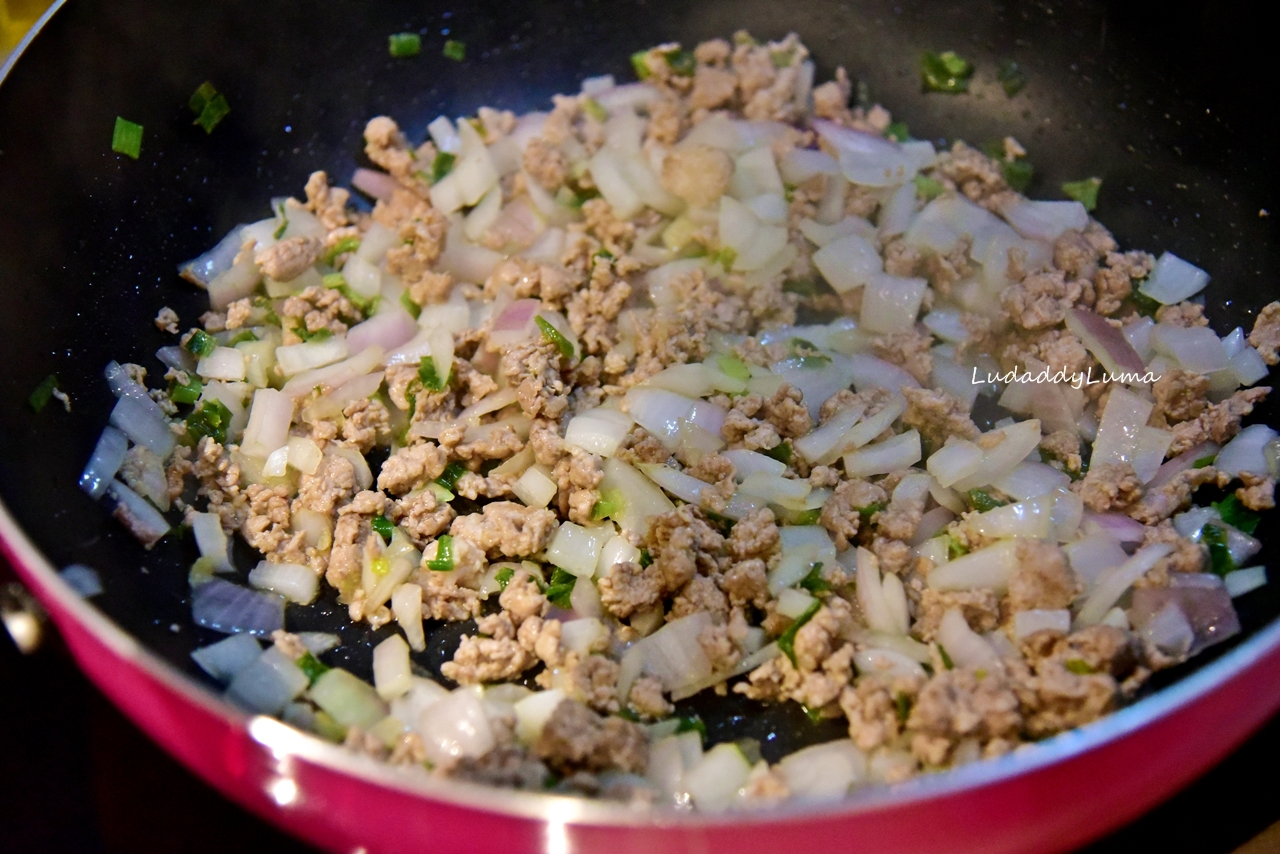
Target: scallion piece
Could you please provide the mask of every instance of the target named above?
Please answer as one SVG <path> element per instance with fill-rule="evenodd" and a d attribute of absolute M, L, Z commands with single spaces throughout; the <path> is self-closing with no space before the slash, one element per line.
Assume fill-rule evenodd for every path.
<path fill-rule="evenodd" d="M 310 684 L 314 684 L 318 678 L 331 669 L 320 661 L 307 649 L 295 662 L 301 671 L 306 675 Z"/>
<path fill-rule="evenodd" d="M 454 570 L 455 566 L 452 544 L 452 535 L 444 534 L 437 539 L 437 550 L 436 557 L 428 560 L 427 565 L 429 570 L 445 572 Z"/>
<path fill-rule="evenodd" d="M 1030 184 L 1034 171 L 1032 164 L 1024 160 L 1000 160 L 1000 167 L 1004 178 L 1011 188 L 1019 192 L 1025 191 Z"/>
<path fill-rule="evenodd" d="M 1158 310 L 1163 305 L 1153 298 L 1147 295 L 1142 293 L 1135 287 L 1130 298 L 1136 311 L 1143 316 L 1154 317 Z"/>
<path fill-rule="evenodd" d="M 734 356 L 728 355 L 722 355 L 717 358 L 716 365 L 726 375 L 730 377 L 744 382 L 750 379 L 751 375 L 749 367 L 740 359 Z"/>
<path fill-rule="evenodd" d="M 564 358 L 572 358 L 574 351 L 573 344 L 553 325 L 540 315 L 536 315 L 534 320 L 545 338 L 556 346 Z"/>
<path fill-rule="evenodd" d="M 278 207 L 278 214 L 281 221 L 273 233 L 274 240 L 280 240 L 288 229 L 289 221 L 284 204 L 282 201 Z"/>
<path fill-rule="evenodd" d="M 1207 467 L 1213 464 L 1216 459 L 1216 454 L 1212 454 L 1196 459 L 1193 464 L 1193 468 L 1200 469 Z"/>
<path fill-rule="evenodd" d="M 590 97 L 583 98 L 582 108 L 585 113 L 592 118 L 601 123 L 605 122 L 609 116 L 608 110 L 596 100 Z"/>
<path fill-rule="evenodd" d="M 970 551 L 966 546 L 952 536 L 948 535 L 948 554 L 949 560 L 953 560 L 966 554 Z"/>
<path fill-rule="evenodd" d="M 696 60 L 693 52 L 678 48 L 665 53 L 664 57 L 673 74 L 684 77 L 692 77 L 696 71 Z"/>
<path fill-rule="evenodd" d="M 902 691 L 896 693 L 894 697 L 896 717 L 900 723 L 905 725 L 909 717 L 912 705 L 911 698 Z"/>
<path fill-rule="evenodd" d="M 139 159 L 143 130 L 143 126 L 129 121 L 117 115 L 115 122 L 112 140 L 112 151 L 125 155 L 135 160 Z"/>
<path fill-rule="evenodd" d="M 784 440 L 773 448 L 761 450 L 765 455 L 785 464 L 787 464 L 791 461 L 793 454 L 793 449 L 789 441 Z"/>
<path fill-rule="evenodd" d="M 967 91 L 970 79 L 974 72 L 974 66 L 951 50 L 938 54 L 926 51 L 921 58 L 921 70 L 923 91 L 950 94 L 959 94 Z"/>
<path fill-rule="evenodd" d="M 646 568 L 654 563 L 651 553 L 646 548 L 641 548 L 640 553 L 639 564 L 642 568 Z"/>
<path fill-rule="evenodd" d="M 456 161 L 456 155 L 452 153 L 444 151 L 438 152 L 433 160 L 429 177 L 432 184 L 438 183 L 442 179 L 451 171 Z"/>
<path fill-rule="evenodd" d="M 944 668 L 948 670 L 954 669 L 954 663 L 953 661 L 942 644 L 938 644 L 937 647 L 940 658 Z"/>
<path fill-rule="evenodd" d="M 823 578 L 822 573 L 823 563 L 819 561 L 813 563 L 808 573 L 800 583 L 802 588 L 814 594 L 829 591 L 831 588 L 830 584 Z"/>
<path fill-rule="evenodd" d="M 389 53 L 394 58 L 404 58 L 418 55 L 421 51 L 421 37 L 418 33 L 403 32 L 389 35 Z"/>
<path fill-rule="evenodd" d="M 416 320 L 420 316 L 422 309 L 412 298 L 408 290 L 401 293 L 400 302 L 403 308 Z"/>
<path fill-rule="evenodd" d="M 1206 546 L 1209 552 L 1211 568 L 1216 575 L 1223 576 L 1238 568 L 1230 553 L 1227 543 L 1226 531 L 1219 525 L 1211 523 L 1204 525 L 1201 534 L 1201 540 Z"/>
<path fill-rule="evenodd" d="M 379 515 L 370 520 L 370 526 L 379 536 L 385 540 L 391 540 L 395 529 L 395 525 L 391 520 L 384 516 Z"/>
<path fill-rule="evenodd" d="M 470 471 L 464 465 L 457 461 L 451 461 L 445 468 L 441 475 L 434 481 L 451 491 L 455 489 L 457 480 Z"/>
<path fill-rule="evenodd" d="M 981 512 L 986 512 L 1008 504 L 1010 502 L 996 498 L 984 490 L 980 489 L 972 489 L 967 494 L 971 505 L 977 510 Z"/>
<path fill-rule="evenodd" d="M 1245 507 L 1236 495 L 1232 494 L 1220 501 L 1212 502 L 1211 507 L 1218 512 L 1224 522 L 1246 534 L 1250 535 L 1254 534 L 1261 519 L 1260 514 Z"/>
<path fill-rule="evenodd" d="M 793 665 L 797 664 L 794 649 L 795 638 L 800 628 L 814 616 L 821 606 L 821 602 L 815 600 L 779 637 L 776 642 L 779 649 L 786 655 Z"/>
<path fill-rule="evenodd" d="M 821 508 L 812 508 L 801 512 L 794 517 L 794 524 L 799 526 L 814 525 L 819 523 L 821 516 Z"/>
<path fill-rule="evenodd" d="M 913 180 L 916 190 L 917 196 L 923 200 L 930 201 L 945 193 L 945 185 L 936 179 L 919 173 Z"/>
<path fill-rule="evenodd" d="M 56 376 L 52 374 L 44 379 L 33 391 L 28 398 L 28 403 L 32 410 L 39 414 L 47 406 L 55 391 L 59 386 L 59 382 Z"/>
<path fill-rule="evenodd" d="M 908 125 L 904 122 L 895 122 L 888 125 L 884 133 L 885 137 L 900 143 L 906 142 L 910 139 Z"/>
<path fill-rule="evenodd" d="M 198 401 L 203 390 L 203 383 L 198 377 L 188 374 L 188 383 L 180 384 L 175 381 L 171 383 L 168 394 L 171 401 L 176 404 L 193 404 Z"/>
<path fill-rule="evenodd" d="M 225 444 L 227 440 L 227 430 L 232 417 L 230 411 L 221 401 L 214 399 L 206 399 L 200 403 L 199 407 L 187 417 L 186 424 L 189 435 L 196 441 L 206 436 L 221 444 Z"/>
<path fill-rule="evenodd" d="M 725 246 L 710 256 L 711 263 L 717 263 L 726 271 L 730 270 L 737 258 L 737 252 L 731 247 Z"/>
<path fill-rule="evenodd" d="M 1096 176 L 1078 181 L 1062 183 L 1061 187 L 1063 192 L 1071 199 L 1080 202 L 1088 212 L 1096 209 L 1098 193 L 1103 181 Z"/>
<path fill-rule="evenodd" d="M 442 392 L 448 387 L 451 371 L 444 377 L 439 376 L 433 357 L 424 355 L 420 360 L 418 375 L 424 387 L 433 392 Z"/>
<path fill-rule="evenodd" d="M 361 244 L 361 238 L 354 236 L 348 236 L 340 240 L 328 249 L 327 249 L 322 257 L 323 262 L 328 265 L 332 266 L 338 256 L 356 251 Z"/>
<path fill-rule="evenodd" d="M 1096 669 L 1085 660 L 1076 658 L 1077 659 L 1070 659 L 1064 662 L 1064 667 L 1073 674 L 1082 675 L 1090 675 L 1096 673 Z"/>
<path fill-rule="evenodd" d="M 224 95 L 218 93 L 206 104 L 197 117 L 194 122 L 204 129 L 206 134 L 210 134 L 215 127 L 230 113 L 229 105 Z"/>
<path fill-rule="evenodd" d="M 466 44 L 461 41 L 450 39 L 445 42 L 442 53 L 444 57 L 454 61 L 460 62 L 464 60 L 466 55 Z"/>
<path fill-rule="evenodd" d="M 875 514 L 883 510 L 886 505 L 882 502 L 872 502 L 871 504 L 858 508 L 860 518 L 863 523 L 869 523 Z"/>
<path fill-rule="evenodd" d="M 240 343 L 258 341 L 257 335 L 252 330 L 243 330 L 227 340 L 225 346 L 232 347 Z"/>
<path fill-rule="evenodd" d="M 577 580 L 576 576 L 560 568 L 556 568 L 545 592 L 546 598 L 553 604 L 566 609 L 571 609 L 572 605 L 570 599 L 573 588 Z"/>
<path fill-rule="evenodd" d="M 498 585 L 500 590 L 505 590 L 512 579 L 514 575 L 514 570 L 510 567 L 504 567 L 495 574 L 495 580 Z"/>
<path fill-rule="evenodd" d="M 707 728 L 700 716 L 696 714 L 680 717 L 676 732 L 677 734 L 694 731 L 698 732 L 704 742 L 707 737 Z"/>
<path fill-rule="evenodd" d="M 1019 65 L 1015 61 L 1009 60 L 1001 64 L 997 76 L 1007 96 L 1012 98 L 1025 87 L 1027 81 Z"/>
<path fill-rule="evenodd" d="M 632 54 L 630 58 L 631 63 L 638 79 L 642 81 L 648 79 L 652 73 L 648 66 L 646 61 L 649 51 L 643 49 Z"/>
<path fill-rule="evenodd" d="M 616 515 L 625 505 L 625 500 L 619 490 L 609 490 L 593 505 L 591 516 L 592 520 L 597 521 Z"/>
<path fill-rule="evenodd" d="M 184 345 L 185 349 L 197 357 L 201 357 L 209 355 L 217 346 L 217 341 L 205 331 L 196 329 Z"/>

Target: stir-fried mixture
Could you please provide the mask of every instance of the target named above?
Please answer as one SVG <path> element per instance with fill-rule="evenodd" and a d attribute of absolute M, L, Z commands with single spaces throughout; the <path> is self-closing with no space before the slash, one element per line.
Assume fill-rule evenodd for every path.
<path fill-rule="evenodd" d="M 1131 700 L 1147 678 L 1240 630 L 1231 599 L 1265 583 L 1253 527 L 1273 501 L 1277 432 L 1241 422 L 1270 389 L 1256 387 L 1280 352 L 1280 303 L 1265 307 L 1251 333 L 1215 334 L 1195 300 L 1209 275 L 1175 256 L 1123 250 L 1079 201 L 1030 201 L 1008 186 L 1024 149 L 1010 137 L 996 159 L 958 142 L 946 152 L 904 136 L 882 107 L 851 107 L 848 75 L 813 86 L 814 65 L 795 36 L 764 45 L 742 34 L 687 50 L 670 43 L 634 56 L 639 83 L 595 77 L 545 112 L 436 119 L 418 143 L 385 116 L 367 123 L 365 168 L 351 180 L 373 209 L 315 172 L 300 199 L 274 200 L 271 218 L 238 228 L 181 272 L 206 289 L 213 307 L 193 329 L 166 307 L 155 321 L 180 341 L 161 350 L 163 388 L 138 365 L 110 365 L 107 376 L 119 400 L 83 481 L 149 546 L 180 517 L 201 551 L 190 575 L 196 623 L 231 635 L 195 653 L 232 701 L 377 756 L 443 776 L 719 810 L 790 799 L 818 799 L 1002 754 L 1098 719 Z M 848 738 L 807 747 L 771 765 L 749 741 L 704 744 L 699 721 L 676 715 L 674 703 L 702 691 L 735 692 L 762 704 L 799 703 L 814 719 L 846 719 Z M 337 637 L 288 632 L 285 605 L 336 596 L 352 621 L 387 630 L 373 652 L 373 684 L 324 662 Z M 414 660 L 441 620 L 467 626 L 434 680 Z M 262 555 L 255 567 L 233 565 L 229 543 L 236 534 Z"/>

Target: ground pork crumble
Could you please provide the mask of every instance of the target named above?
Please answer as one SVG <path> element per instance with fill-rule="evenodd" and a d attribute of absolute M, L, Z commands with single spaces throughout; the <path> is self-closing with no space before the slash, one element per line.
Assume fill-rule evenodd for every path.
<path fill-rule="evenodd" d="M 1258 512 L 1274 508 L 1276 432 L 1243 422 L 1271 390 L 1254 384 L 1280 359 L 1280 302 L 1262 308 L 1251 331 L 1218 338 L 1198 302 L 1159 303 L 1159 258 L 1122 248 L 1080 204 L 1041 209 L 1008 186 L 1009 167 L 1028 152 L 1010 136 L 996 159 L 964 143 L 902 160 L 905 192 L 861 185 L 842 134 L 897 135 L 887 110 L 853 105 L 849 74 L 814 85 L 808 50 L 794 35 L 767 44 L 742 33 L 694 46 L 660 45 L 632 57 L 640 84 L 554 98 L 549 112 L 522 117 L 484 107 L 472 120 L 439 119 L 418 145 L 387 115 L 366 124 L 363 151 L 380 171 L 357 182 L 372 210 L 318 171 L 268 219 L 233 234 L 230 268 L 210 280 L 193 264 L 182 275 L 209 288 L 212 309 L 184 333 L 174 310 L 159 307 L 154 324 L 182 344 L 165 350 L 167 386 L 142 396 L 168 428 L 129 449 L 112 490 L 115 516 L 151 548 L 178 513 L 198 544 L 191 595 L 230 591 L 279 616 L 281 595 L 301 607 L 320 599 L 379 633 L 371 685 L 325 660 L 335 638 L 267 626 L 274 645 L 240 665 L 290 673 L 291 694 L 263 698 L 215 655 L 197 658 L 237 701 L 389 762 L 491 785 L 705 809 L 745 808 L 809 796 L 801 759 L 766 762 L 751 742 L 704 744 L 684 701 L 702 690 L 739 702 L 798 703 L 815 719 L 844 719 L 848 738 L 816 748 L 859 758 L 844 788 L 898 781 L 1014 750 L 1096 720 L 1136 697 L 1149 676 L 1240 630 L 1230 598 L 1244 588 Z M 262 555 L 248 576 L 233 564 L 229 535 Z M 148 372 L 125 364 L 111 381 L 131 397 Z M 1137 360 L 1148 375 L 1076 381 Z M 728 801 L 708 795 L 705 769 L 732 783 Z"/>

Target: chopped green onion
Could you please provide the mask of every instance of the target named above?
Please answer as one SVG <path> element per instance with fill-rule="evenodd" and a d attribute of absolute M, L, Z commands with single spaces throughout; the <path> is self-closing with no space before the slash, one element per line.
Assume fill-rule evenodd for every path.
<path fill-rule="evenodd" d="M 246 329 L 228 339 L 225 346 L 232 347 L 240 343 L 259 341 L 258 336 L 251 330 Z"/>
<path fill-rule="evenodd" d="M 696 714 L 679 717 L 676 732 L 678 734 L 691 731 L 698 732 L 701 738 L 705 741 L 708 735 L 706 726 L 700 716 Z"/>
<path fill-rule="evenodd" d="M 909 717 L 912 705 L 910 697 L 903 692 L 897 692 L 894 697 L 896 716 L 900 723 L 905 725 Z"/>
<path fill-rule="evenodd" d="M 265 322 L 272 325 L 280 325 L 280 320 L 274 309 L 273 304 L 270 298 L 265 296 L 258 296 L 254 298 L 252 303 L 254 307 L 264 310 L 265 314 Z"/>
<path fill-rule="evenodd" d="M 1206 546 L 1209 552 L 1211 568 L 1216 575 L 1223 576 L 1238 568 L 1230 553 L 1227 543 L 1226 531 L 1219 525 L 1211 523 L 1204 526 L 1201 533 L 1201 540 Z"/>
<path fill-rule="evenodd" d="M 540 315 L 536 315 L 534 320 L 545 338 L 556 346 L 563 358 L 572 358 L 574 351 L 573 344 L 553 325 Z"/>
<path fill-rule="evenodd" d="M 1131 299 L 1137 312 L 1143 316 L 1154 317 L 1156 313 L 1163 305 L 1153 298 L 1142 293 L 1135 287 L 1131 295 Z"/>
<path fill-rule="evenodd" d="M 273 233 L 274 240 L 280 240 L 288 229 L 289 221 L 286 211 L 285 205 L 282 201 L 278 207 L 278 214 L 281 221 Z"/>
<path fill-rule="evenodd" d="M 716 365 L 726 375 L 732 378 L 745 382 L 751 378 L 751 373 L 747 364 L 740 359 L 736 357 L 728 355 L 722 355 L 717 358 Z"/>
<path fill-rule="evenodd" d="M 1216 459 L 1216 454 L 1211 454 L 1194 460 L 1193 468 L 1200 469 L 1207 467 L 1213 464 Z"/>
<path fill-rule="evenodd" d="M 125 155 L 135 160 L 139 159 L 143 130 L 143 126 L 129 121 L 117 115 L 115 122 L 112 140 L 112 151 Z"/>
<path fill-rule="evenodd" d="M 505 590 L 514 576 L 514 569 L 510 567 L 504 567 L 495 574 L 495 580 L 498 585 L 500 590 Z"/>
<path fill-rule="evenodd" d="M 942 644 L 938 643 L 937 647 L 941 661 L 945 669 L 950 670 L 954 669 L 954 663 Z"/>
<path fill-rule="evenodd" d="M 361 238 L 354 236 L 348 236 L 340 240 L 327 250 L 322 257 L 322 261 L 326 264 L 332 266 L 339 255 L 353 252 L 358 249 L 361 244 Z"/>
<path fill-rule="evenodd" d="M 831 586 L 822 576 L 823 563 L 819 561 L 812 564 L 810 569 L 804 579 L 800 581 L 800 586 L 814 595 L 831 590 Z"/>
<path fill-rule="evenodd" d="M 1096 673 L 1096 669 L 1083 659 L 1070 659 L 1064 662 L 1065 668 L 1073 674 L 1082 675 L 1090 675 Z"/>
<path fill-rule="evenodd" d="M 771 62 L 775 69 L 781 70 L 790 67 L 793 63 L 795 56 L 794 51 L 784 50 L 776 50 L 770 52 L 770 56 Z"/>
<path fill-rule="evenodd" d="M 333 336 L 332 330 L 324 327 L 313 332 L 308 330 L 304 325 L 301 324 L 293 329 L 294 333 L 306 343 L 322 341 L 327 340 Z"/>
<path fill-rule="evenodd" d="M 444 151 L 439 151 L 433 159 L 430 174 L 430 183 L 435 184 L 444 178 L 452 169 L 456 161 L 456 155 L 452 153 Z"/>
<path fill-rule="evenodd" d="M 407 312 L 416 320 L 420 316 L 422 309 L 412 298 L 407 288 L 401 295 L 400 302 Z"/>
<path fill-rule="evenodd" d="M 609 116 L 608 110 L 592 97 L 584 97 L 582 104 L 582 108 L 585 113 L 592 118 L 601 123 L 605 122 Z"/>
<path fill-rule="evenodd" d="M 948 534 L 948 557 L 950 561 L 969 553 L 969 549 L 954 537 Z"/>
<path fill-rule="evenodd" d="M 51 373 L 31 393 L 28 399 L 29 406 L 37 413 L 41 412 L 48 404 L 59 384 L 57 377 Z"/>
<path fill-rule="evenodd" d="M 215 338 L 203 330 L 197 329 L 190 337 L 184 345 L 184 348 L 197 357 L 201 357 L 209 355 L 218 346 Z"/>
<path fill-rule="evenodd" d="M 796 294 L 805 297 L 815 297 L 832 291 L 819 280 L 813 277 L 806 277 L 798 279 L 788 279 L 784 281 L 783 288 L 784 292 Z"/>
<path fill-rule="evenodd" d="M 636 75 L 639 80 L 644 80 L 651 76 L 651 72 L 647 65 L 646 60 L 649 50 L 641 50 L 633 53 L 630 58 L 631 63 Z"/>
<path fill-rule="evenodd" d="M 192 113 L 196 115 L 200 115 L 208 104 L 218 93 L 216 89 L 210 81 L 204 81 L 190 97 L 188 105 Z"/>
<path fill-rule="evenodd" d="M 232 417 L 228 408 L 218 399 L 205 399 L 186 419 L 188 434 L 197 441 L 206 436 L 221 444 L 225 444 L 227 440 L 227 430 Z"/>
<path fill-rule="evenodd" d="M 439 376 L 433 356 L 423 356 L 420 360 L 418 375 L 424 387 L 433 392 L 442 392 L 448 387 L 452 372 L 452 369 L 443 378 Z"/>
<path fill-rule="evenodd" d="M 451 491 L 455 489 L 457 481 L 465 474 L 469 473 L 469 470 L 461 463 L 455 460 L 448 463 L 441 475 L 437 478 L 435 482 L 443 486 Z"/>
<path fill-rule="evenodd" d="M 322 276 L 322 284 L 327 288 L 336 290 L 361 312 L 367 314 L 379 297 L 367 298 L 352 289 L 342 273 L 331 273 Z"/>
<path fill-rule="evenodd" d="M 1009 161 L 1000 159 L 1000 167 L 1004 178 L 1011 188 L 1021 193 L 1030 185 L 1034 172 L 1032 164 L 1024 160 Z"/>
<path fill-rule="evenodd" d="M 197 377 L 188 373 L 188 383 L 180 384 L 175 381 L 171 383 L 168 394 L 171 401 L 176 404 L 193 404 L 198 401 L 203 390 L 203 382 Z"/>
<path fill-rule="evenodd" d="M 466 55 L 466 44 L 460 40 L 449 39 L 444 44 L 442 53 L 444 57 L 454 61 L 460 62 L 464 60 Z"/>
<path fill-rule="evenodd" d="M 881 502 L 873 502 L 865 506 L 858 508 L 859 515 L 862 522 L 869 524 L 875 514 L 885 509 L 885 503 Z"/>
<path fill-rule="evenodd" d="M 926 201 L 930 201 L 945 193 L 945 185 L 936 179 L 919 173 L 914 179 L 917 196 Z"/>
<path fill-rule="evenodd" d="M 765 455 L 785 464 L 789 464 L 793 455 L 793 449 L 789 441 L 783 440 L 781 443 L 773 448 L 761 450 Z"/>
<path fill-rule="evenodd" d="M 395 58 L 404 58 L 418 55 L 421 51 L 421 37 L 418 33 L 404 32 L 389 35 L 389 54 Z"/>
<path fill-rule="evenodd" d="M 218 92 L 211 82 L 206 81 L 193 93 L 189 100 L 189 107 L 196 118 L 193 123 L 202 127 L 207 133 L 211 133 L 214 128 L 230 111 L 228 102 L 222 94 Z"/>
<path fill-rule="evenodd" d="M 385 540 L 390 540 L 393 535 L 395 528 L 394 523 L 385 516 L 379 515 L 370 520 L 370 524 L 372 529 L 381 537 Z"/>
<path fill-rule="evenodd" d="M 586 198 L 576 193 L 566 185 L 562 185 L 556 193 L 555 199 L 556 203 L 562 206 L 576 209 L 581 208 Z"/>
<path fill-rule="evenodd" d="M 553 604 L 566 609 L 572 609 L 570 598 L 573 588 L 577 581 L 577 577 L 560 568 L 556 568 L 545 592 L 546 598 Z"/>
<path fill-rule="evenodd" d="M 794 649 L 795 637 L 800 628 L 814 616 L 821 606 L 821 602 L 815 600 L 779 637 L 776 642 L 778 647 L 790 660 L 792 664 L 796 664 Z"/>
<path fill-rule="evenodd" d="M 625 499 L 620 490 L 610 489 L 601 494 L 601 498 L 593 505 L 591 515 L 592 521 L 598 521 L 618 514 L 626 504 Z"/>
<path fill-rule="evenodd" d="M 672 71 L 676 76 L 691 77 L 696 73 L 696 61 L 693 52 L 678 48 L 665 53 L 664 58 Z"/>
<path fill-rule="evenodd" d="M 452 545 L 452 535 L 444 534 L 437 539 L 437 550 L 436 557 L 427 561 L 428 570 L 436 571 L 452 571 L 455 567 L 455 563 Z"/>
<path fill-rule="evenodd" d="M 818 369 L 829 365 L 832 361 L 831 357 L 824 354 L 812 354 L 797 358 L 797 366 L 803 369 Z"/>
<path fill-rule="evenodd" d="M 1027 81 L 1018 63 L 1009 59 L 1001 64 L 997 74 L 997 78 L 1008 97 L 1012 98 L 1025 87 Z"/>
<path fill-rule="evenodd" d="M 1103 181 L 1096 176 L 1078 181 L 1062 183 L 1061 189 L 1070 199 L 1080 202 L 1088 212 L 1096 209 L 1098 193 Z"/>
<path fill-rule="evenodd" d="M 640 548 L 640 555 L 639 564 L 642 568 L 646 568 L 654 563 L 650 552 L 644 548 Z"/>
<path fill-rule="evenodd" d="M 725 247 L 721 248 L 710 256 L 711 263 L 718 263 L 726 271 L 731 269 L 737 257 L 737 252 L 731 247 Z"/>
<path fill-rule="evenodd" d="M 900 143 L 910 140 L 908 125 L 904 122 L 893 122 L 885 130 L 884 134 L 887 138 Z"/>
<path fill-rule="evenodd" d="M 951 50 L 938 54 L 926 51 L 921 58 L 921 70 L 923 91 L 950 94 L 959 94 L 967 91 L 970 79 L 974 72 L 974 66 Z"/>
<path fill-rule="evenodd" d="M 821 723 L 824 717 L 821 708 L 816 708 L 801 704 L 801 707 L 807 717 L 811 723 L 816 724 Z"/>
<path fill-rule="evenodd" d="M 1005 500 L 997 499 L 989 493 L 981 489 L 973 489 L 968 491 L 967 495 L 972 506 L 977 510 L 981 512 L 986 512 L 1010 503 Z"/>
<path fill-rule="evenodd" d="M 1261 519 L 1260 514 L 1246 508 L 1236 495 L 1232 494 L 1220 501 L 1212 502 L 1211 507 L 1217 511 L 1225 523 L 1249 535 L 1254 534 Z"/>
<path fill-rule="evenodd" d="M 308 678 L 309 684 L 314 684 L 319 677 L 331 669 L 326 665 L 321 662 L 307 649 L 295 662 L 297 665 Z"/>
<path fill-rule="evenodd" d="M 795 524 L 801 526 L 818 524 L 821 517 L 821 508 L 811 508 L 800 513 L 795 516 Z"/>

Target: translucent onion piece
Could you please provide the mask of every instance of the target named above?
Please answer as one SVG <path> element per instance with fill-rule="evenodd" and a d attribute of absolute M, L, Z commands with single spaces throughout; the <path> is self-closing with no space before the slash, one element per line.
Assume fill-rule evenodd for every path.
<path fill-rule="evenodd" d="M 260 593 L 222 579 L 214 578 L 195 588 L 192 593 L 192 608 L 193 618 L 197 625 L 229 634 L 243 632 L 258 636 L 268 636 L 273 632 L 283 628 L 284 618 L 284 601 L 282 597 L 272 594 Z"/>
<path fill-rule="evenodd" d="M 1150 276 L 1142 282 L 1138 289 L 1141 293 L 1167 305 L 1175 304 L 1187 299 L 1202 290 L 1207 285 L 1210 276 L 1204 271 L 1167 251 L 1160 256 Z"/>
<path fill-rule="evenodd" d="M 128 440 L 123 432 L 111 426 L 106 426 L 101 434 L 89 461 L 81 475 L 79 482 L 81 488 L 94 498 L 100 498 L 106 491 L 122 465 L 128 448 Z"/>
<path fill-rule="evenodd" d="M 250 585 L 257 589 L 275 592 L 300 605 L 310 604 L 318 593 L 319 581 L 315 571 L 305 565 L 275 562 L 263 560 L 249 573 L 248 580 Z"/>

